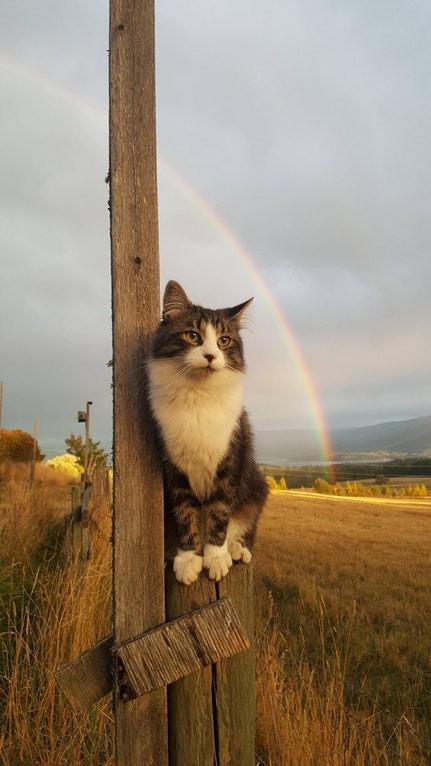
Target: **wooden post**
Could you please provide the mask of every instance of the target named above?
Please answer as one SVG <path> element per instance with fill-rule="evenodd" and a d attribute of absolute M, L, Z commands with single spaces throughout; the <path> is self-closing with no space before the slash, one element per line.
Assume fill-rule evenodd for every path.
<path fill-rule="evenodd" d="M 238 766 L 254 766 L 254 673 L 252 572 L 249 566 L 235 565 L 222 583 L 210 582 L 205 572 L 190 588 L 176 582 L 169 564 L 166 588 L 167 620 L 165 614 L 162 471 L 154 447 L 151 418 L 145 395 L 145 361 L 150 337 L 160 317 L 155 124 L 154 0 L 110 0 L 110 157 L 114 412 L 114 636 L 106 638 L 55 672 L 58 682 L 75 709 L 82 710 L 110 691 L 111 652 L 114 659 L 114 691 L 117 766 Z M 169 754 L 166 686 L 169 690 Z"/>
<path fill-rule="evenodd" d="M 166 593 L 167 605 L 167 619 L 171 620 L 188 613 L 193 609 L 212 603 L 222 597 L 228 596 L 236 610 L 241 624 L 249 639 L 250 646 L 247 650 L 190 674 L 170 685 L 168 692 L 169 714 L 169 766 L 184 766 L 189 763 L 204 766 L 255 766 L 255 690 L 253 590 L 253 574 L 251 566 L 234 565 L 225 579 L 215 585 L 204 575 L 193 585 L 186 587 L 177 583 L 171 571 L 167 573 Z"/>
<path fill-rule="evenodd" d="M 89 447 L 90 420 L 90 407 L 93 403 L 91 401 L 87 401 L 86 405 L 85 428 L 85 435 L 84 458 L 84 480 L 88 482 L 89 476 L 89 459 L 88 455 Z"/>
<path fill-rule="evenodd" d="M 150 431 L 150 419 L 144 399 L 145 375 L 145 359 L 149 338 L 160 318 L 156 160 L 155 99 L 154 0 L 110 0 L 110 163 L 114 411 L 114 639 L 118 644 L 164 622 L 164 575 L 162 478 Z M 157 689 L 126 704 L 117 682 L 115 696 L 116 742 L 116 766 L 165 766 L 167 762 L 167 730 L 166 689 Z"/>
<path fill-rule="evenodd" d="M 70 526 L 67 538 L 68 542 L 67 547 L 67 551 L 70 558 L 77 557 L 81 557 L 82 552 L 81 535 L 81 503 L 82 491 L 81 486 L 73 486 L 71 492 L 71 501 L 72 505 L 71 512 Z"/>
<path fill-rule="evenodd" d="M 37 450 L 37 420 L 38 419 L 34 418 L 33 427 L 33 449 L 31 465 L 30 474 L 30 484 L 33 484 L 35 479 L 36 454 Z"/>

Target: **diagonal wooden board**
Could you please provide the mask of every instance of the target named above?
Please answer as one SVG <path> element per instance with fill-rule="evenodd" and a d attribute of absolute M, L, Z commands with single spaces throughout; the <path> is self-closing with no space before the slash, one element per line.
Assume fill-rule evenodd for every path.
<path fill-rule="evenodd" d="M 101 640 L 83 653 L 54 672 L 54 678 L 67 698 L 74 711 L 85 711 L 93 704 L 112 691 L 113 687 L 113 675 L 112 671 L 113 663 L 112 653 L 113 639 L 112 634 Z"/>
<path fill-rule="evenodd" d="M 251 645 L 240 622 L 236 611 L 230 599 L 225 598 L 199 609 L 162 626 L 147 632 L 114 648 L 113 652 L 121 659 L 125 668 L 128 680 L 138 696 L 177 680 L 196 670 L 238 653 Z"/>
<path fill-rule="evenodd" d="M 231 600 L 223 598 L 181 617 L 114 646 L 112 636 L 107 637 L 75 659 L 65 665 L 54 674 L 57 682 L 75 710 L 85 710 L 96 701 L 112 691 L 112 655 L 118 657 L 124 667 L 127 685 L 131 690 L 130 698 L 140 696 L 152 690 L 169 684 L 201 668 L 236 654 L 248 648 L 250 643 Z"/>

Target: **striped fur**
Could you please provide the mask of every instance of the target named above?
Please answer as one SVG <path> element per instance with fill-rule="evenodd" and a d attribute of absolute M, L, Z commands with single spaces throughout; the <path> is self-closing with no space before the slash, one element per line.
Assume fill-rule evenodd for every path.
<path fill-rule="evenodd" d="M 258 519 L 267 495 L 266 483 L 254 460 L 252 432 L 242 402 L 245 366 L 240 329 L 241 318 L 250 301 L 233 308 L 213 311 L 192 304 L 178 283 L 170 281 L 165 290 L 162 321 L 154 337 L 148 367 L 148 372 L 151 407 L 158 426 L 164 461 L 165 501 L 169 524 L 173 524 L 176 541 L 174 568 L 177 578 L 186 585 L 196 580 L 203 565 L 211 578 L 217 580 L 226 575 L 233 560 L 249 562 Z"/>

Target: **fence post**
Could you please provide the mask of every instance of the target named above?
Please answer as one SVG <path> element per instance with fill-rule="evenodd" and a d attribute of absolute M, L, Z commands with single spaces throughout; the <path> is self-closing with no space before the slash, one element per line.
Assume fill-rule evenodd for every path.
<path fill-rule="evenodd" d="M 116 644 L 163 623 L 165 618 L 164 599 L 163 506 L 161 471 L 152 444 L 150 418 L 144 398 L 145 374 L 144 363 L 149 337 L 160 317 L 156 159 L 155 103 L 154 0 L 110 0 L 110 180 L 113 340 L 114 426 L 114 631 Z M 121 689 L 121 668 L 117 659 L 117 681 L 115 689 L 116 749 L 116 766 L 165 766 L 167 762 L 167 727 L 166 688 L 158 689 L 125 704 L 127 692 Z"/>
<path fill-rule="evenodd" d="M 152 435 L 152 421 L 145 393 L 145 361 L 150 338 L 160 317 L 155 116 L 154 0 L 110 0 L 110 157 L 114 423 L 113 552 L 114 632 L 57 671 L 55 677 L 75 710 L 84 710 L 111 690 L 111 661 L 114 656 L 114 694 L 117 766 L 235 766 L 254 766 L 254 681 L 252 571 L 243 565 L 234 566 L 225 580 L 217 585 L 204 575 L 190 587 L 177 583 L 169 566 L 166 591 L 168 620 L 165 624 L 165 588 L 162 472 Z M 170 711 L 168 751 L 167 685 Z"/>
<path fill-rule="evenodd" d="M 196 583 L 186 587 L 178 583 L 169 568 L 166 579 L 167 620 L 172 620 L 198 607 L 214 602 L 223 597 L 229 597 L 250 642 L 250 647 L 238 654 L 231 656 L 180 679 L 168 687 L 169 733 L 169 766 L 196 764 L 203 766 L 255 766 L 255 699 L 254 626 L 253 571 L 250 565 L 234 565 L 230 570 L 228 576 L 219 583 L 212 583 L 204 574 Z"/>

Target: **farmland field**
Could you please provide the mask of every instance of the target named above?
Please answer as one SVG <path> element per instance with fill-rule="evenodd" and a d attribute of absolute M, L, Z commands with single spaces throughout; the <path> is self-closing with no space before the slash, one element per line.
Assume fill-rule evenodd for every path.
<path fill-rule="evenodd" d="M 273 493 L 260 523 L 255 558 L 259 604 L 258 733 L 262 762 L 276 766 L 308 764 L 377 764 L 418 766 L 430 763 L 429 723 L 431 716 L 431 598 L 429 584 L 431 580 L 431 505 L 429 499 L 408 501 L 367 498 L 328 497 L 302 492 Z"/>
<path fill-rule="evenodd" d="M 257 764 L 264 766 L 429 766 L 431 755 L 429 729 L 431 714 L 431 611 L 430 580 L 431 501 L 336 497 L 293 491 L 272 493 L 260 524 L 255 551 L 257 674 Z M 113 766 L 113 722 L 109 698 L 94 706 L 89 714 L 73 715 L 53 682 L 52 673 L 65 659 L 76 655 L 110 630 L 110 515 L 107 505 L 95 509 L 96 530 L 92 557 L 85 570 L 64 558 L 63 527 L 57 520 L 69 511 L 70 489 L 17 481 L 1 485 L 0 500 L 0 596 L 3 610 L 0 616 L 0 765 L 5 766 Z"/>

